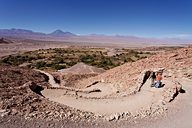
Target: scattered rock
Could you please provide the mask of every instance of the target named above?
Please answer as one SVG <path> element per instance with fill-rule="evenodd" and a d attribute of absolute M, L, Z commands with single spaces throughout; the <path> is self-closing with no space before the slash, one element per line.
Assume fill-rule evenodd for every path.
<path fill-rule="evenodd" d="M 113 114 L 115 115 L 111 115 L 105 119 L 108 121 L 119 120 L 121 116 L 120 114 Z"/>
<path fill-rule="evenodd" d="M 2 82 L 1 84 L 3 84 L 1 89 L 0 98 L 1 102 L 0 105 L 4 107 L 5 109 L 0 110 L 1 117 L 9 115 L 14 115 L 19 114 L 27 119 L 35 118 L 58 119 L 69 118 L 72 120 L 91 120 L 92 116 L 93 118 L 95 114 L 83 112 L 79 110 L 74 109 L 64 105 L 54 103 L 36 94 L 40 90 L 38 85 L 41 84 L 47 87 L 48 85 L 46 78 L 41 74 L 31 70 L 23 69 L 17 67 L 7 66 L 0 66 L 0 81 L 4 81 L 7 83 Z M 143 83 L 143 79 L 145 75 L 142 71 L 146 70 L 150 71 L 157 67 L 164 67 L 168 70 L 169 69 L 176 70 L 179 68 L 184 69 L 184 68 L 188 69 L 192 63 L 191 55 L 192 57 L 192 48 L 189 48 L 186 53 L 185 49 L 181 49 L 174 51 L 168 52 L 156 55 L 149 58 L 140 60 L 132 63 L 128 63 L 105 72 L 99 75 L 85 79 L 84 79 L 76 85 L 90 85 L 95 82 L 99 82 L 112 83 L 113 86 L 117 84 L 116 88 L 119 90 L 111 96 L 114 97 L 117 95 L 120 96 L 124 90 L 129 90 L 123 95 L 124 97 L 131 93 L 127 92 L 134 92 L 135 86 L 137 83 Z M 163 96 L 164 100 L 160 103 L 162 104 L 152 106 L 149 110 L 144 110 L 135 115 L 136 119 L 139 116 L 144 117 L 150 115 L 163 113 L 167 108 L 162 106 L 166 106 L 166 103 L 172 101 L 182 89 L 182 85 L 178 82 L 176 82 L 174 87 L 168 88 L 163 92 Z M 112 115 L 106 118 L 109 121 L 118 120 L 122 117 L 127 116 L 134 116 L 129 112 L 124 112 L 124 113 Z M 180 75 L 182 75 L 182 70 L 179 70 L 179 75 L 175 74 L 172 72 L 167 74 L 166 78 L 170 78 L 177 77 Z M 138 80 L 138 76 L 140 73 L 141 79 Z M 32 91 L 27 91 L 28 86 Z M 190 75 L 191 74 L 186 74 L 186 78 Z M 12 111 L 5 110 L 7 109 Z M 173 52 L 173 54 L 169 54 Z M 97 117 L 100 118 L 100 116 Z"/>
<path fill-rule="evenodd" d="M 120 116 L 119 114 L 115 114 L 114 116 L 116 120 L 119 120 Z"/>
<path fill-rule="evenodd" d="M 2 109 L 1 108 L 0 113 L 2 113 L 6 112 L 6 109 Z"/>
<path fill-rule="evenodd" d="M 1 117 L 4 117 L 9 115 L 10 113 L 10 111 L 6 111 L 6 112 L 1 113 Z"/>
<path fill-rule="evenodd" d="M 113 115 L 110 116 L 106 118 L 107 121 L 111 121 L 115 120 L 115 116 Z"/>
<path fill-rule="evenodd" d="M 15 109 L 12 109 L 11 112 L 12 115 L 15 115 L 19 112 Z"/>

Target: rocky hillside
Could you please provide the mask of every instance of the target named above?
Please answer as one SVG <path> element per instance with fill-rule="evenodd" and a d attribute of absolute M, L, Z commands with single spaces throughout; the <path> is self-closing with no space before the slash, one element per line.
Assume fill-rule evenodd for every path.
<path fill-rule="evenodd" d="M 49 119 L 47 120 L 60 119 L 81 120 L 86 120 L 91 118 L 90 116 L 89 118 L 89 113 L 83 112 L 80 111 L 66 106 L 55 103 L 52 102 L 40 95 L 35 92 L 38 91 L 38 88 L 42 90 L 44 88 L 48 87 L 49 85 L 47 76 L 39 72 L 32 70 L 16 67 L 12 66 L 0 65 L 0 116 L 3 118 L 10 116 L 19 116 L 26 119 L 27 120 L 29 120 L 33 118 L 40 119 Z"/>
<path fill-rule="evenodd" d="M 26 119 L 30 119 L 34 118 L 39 119 L 46 119 L 50 120 L 54 119 L 63 120 L 67 119 L 75 121 L 90 121 L 94 118 L 97 118 L 93 113 L 89 112 L 84 112 L 75 108 L 68 107 L 64 103 L 63 105 L 49 100 L 38 94 L 34 92 L 35 88 L 38 86 L 45 88 L 49 86 L 48 80 L 47 76 L 39 72 L 33 70 L 22 68 L 12 66 L 0 65 L 0 116 L 3 117 L 13 116 L 14 115 L 23 117 Z M 76 85 L 83 86 L 88 86 L 96 82 L 108 83 L 113 86 L 118 90 L 118 94 L 122 94 L 121 91 L 128 89 L 135 86 L 137 82 L 139 76 L 143 71 L 154 68 L 165 68 L 170 74 L 165 73 L 164 77 L 168 77 L 172 79 L 186 77 L 192 80 L 192 48 L 183 48 L 177 50 L 165 52 L 151 57 L 134 62 L 124 64 L 124 65 L 114 68 L 103 73 L 99 75 L 82 80 Z"/>
<path fill-rule="evenodd" d="M 166 52 L 156 55 L 152 56 L 148 58 L 140 60 L 135 62 L 127 63 L 121 66 L 114 68 L 103 73 L 95 77 L 89 78 L 90 79 L 85 79 L 77 84 L 80 86 L 88 86 L 97 81 L 99 82 L 112 83 L 118 87 L 123 89 L 128 88 L 132 86 L 136 85 L 138 77 L 139 74 L 143 71 L 147 69 L 158 68 L 164 68 L 167 70 L 172 70 L 176 72 L 179 70 L 183 70 L 188 69 L 185 71 L 183 71 L 183 74 L 176 74 L 178 75 L 173 77 L 177 77 L 186 76 L 191 78 L 192 74 L 192 70 L 191 72 L 192 66 L 192 48 L 184 48 L 176 50 Z"/>

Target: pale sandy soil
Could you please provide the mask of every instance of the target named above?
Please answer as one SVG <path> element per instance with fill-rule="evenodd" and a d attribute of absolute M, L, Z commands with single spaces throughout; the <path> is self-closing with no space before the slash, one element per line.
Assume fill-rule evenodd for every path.
<path fill-rule="evenodd" d="M 184 93 L 178 96 L 175 101 L 174 100 L 172 104 L 169 104 L 169 108 L 168 106 L 169 111 L 167 115 L 159 118 L 145 119 L 139 120 L 133 125 L 130 128 L 168 128 L 190 128 L 192 127 L 192 123 L 191 119 L 192 115 L 192 99 L 191 101 L 192 93 L 192 80 L 186 79 L 184 78 L 180 81 L 186 91 L 186 93 Z M 121 126 L 121 127 L 125 127 L 126 126 Z M 121 124 L 123 125 L 123 123 Z"/>
<path fill-rule="evenodd" d="M 65 88 L 61 89 L 57 89 L 59 85 L 55 86 L 53 77 L 49 74 L 42 72 L 49 77 L 49 82 L 55 89 L 46 89 L 42 92 L 44 96 L 55 103 L 58 102 L 65 105 L 85 111 L 93 112 L 97 115 L 106 115 L 111 117 L 111 113 L 115 115 L 123 112 L 125 113 L 130 112 L 137 115 L 138 110 L 141 111 L 151 109 L 155 111 L 161 109 L 161 106 L 164 106 L 168 113 L 159 113 L 156 117 L 151 112 L 149 117 L 144 115 L 144 118 L 140 118 L 137 116 L 133 116 L 134 121 L 130 122 L 131 119 L 109 122 L 105 120 L 95 120 L 95 122 L 87 123 L 89 122 L 72 122 L 69 120 L 54 120 L 50 122 L 48 121 L 39 119 L 25 120 L 21 117 L 18 117 L 20 119 L 15 119 L 16 117 L 4 118 L 0 117 L 0 127 L 45 127 L 102 127 L 111 128 L 115 127 L 146 128 L 151 128 L 155 127 L 160 128 L 164 127 L 171 128 L 191 128 L 192 126 L 191 117 L 192 113 L 191 109 L 192 105 L 191 99 L 192 93 L 192 73 L 192 68 L 191 64 L 192 60 L 192 53 L 191 48 L 187 49 L 182 49 L 172 53 L 165 53 L 133 63 L 124 65 L 107 72 L 102 75 L 92 78 L 93 80 L 98 79 L 99 83 L 88 87 L 84 89 Z M 164 87 L 160 89 L 150 88 L 148 80 L 141 89 L 141 91 L 136 93 L 132 95 L 123 95 L 123 89 L 128 89 L 125 87 L 129 87 L 129 82 L 134 83 L 138 78 L 139 73 L 145 69 L 149 69 L 149 67 L 154 67 L 156 66 L 161 67 L 165 67 L 167 72 L 166 77 L 163 79 Z M 171 89 L 167 86 L 171 86 L 175 84 L 175 81 L 179 82 L 183 87 L 186 92 L 183 94 L 179 93 L 179 95 L 171 102 L 164 105 L 162 101 L 162 92 Z M 117 93 L 118 88 L 114 84 L 118 79 L 119 87 L 121 86 L 121 91 Z M 90 81 L 82 81 L 85 85 Z M 153 105 L 157 105 L 155 104 L 160 105 L 153 109 Z M 95 89 L 101 90 L 98 92 L 92 91 Z M 133 82 L 130 80 L 134 80 Z M 132 87 L 134 87 L 133 83 Z M 94 81 L 89 82 L 91 83 Z"/>
<path fill-rule="evenodd" d="M 145 110 L 149 110 L 155 104 L 159 104 L 163 100 L 163 96 L 162 95 L 166 88 L 162 88 L 158 89 L 150 87 L 150 78 L 143 86 L 141 91 L 133 95 L 128 96 L 124 97 L 112 98 L 103 98 L 103 97 L 108 95 L 115 94 L 115 87 L 112 85 L 105 84 L 99 83 L 90 87 L 73 91 L 73 89 L 69 90 L 63 88 L 64 89 L 46 89 L 42 91 L 42 94 L 47 98 L 52 101 L 67 105 L 68 106 L 84 111 L 92 112 L 98 115 L 100 115 L 108 117 L 112 115 L 123 113 L 130 113 L 133 115 L 137 115 L 139 111 Z M 166 86 L 171 86 L 175 84 L 169 81 L 171 80 L 165 79 L 163 82 Z M 100 92 L 90 92 L 95 89 L 98 89 L 102 91 Z M 89 92 L 91 93 L 84 93 L 88 91 L 91 91 Z M 53 86 L 55 86 L 54 83 Z M 46 72 L 41 72 L 44 73 Z M 50 73 L 49 76 L 50 78 Z M 80 91 L 82 92 L 77 92 Z"/>
<path fill-rule="evenodd" d="M 38 119 L 28 120 L 23 119 L 25 118 L 17 117 L 3 117 L 5 118 L 0 117 L 0 128 L 11 128 L 15 127 L 26 128 L 37 128 L 35 127 L 44 128 L 77 128 L 75 127 L 82 128 L 118 128 L 169 128 L 190 128 L 192 127 L 192 123 L 191 119 L 192 111 L 191 106 L 192 108 L 192 103 L 191 99 L 192 95 L 192 80 L 187 79 L 183 79 L 181 82 L 183 85 L 183 87 L 186 91 L 187 92 L 182 94 L 178 97 L 168 106 L 169 110 L 167 114 L 167 115 L 149 118 L 139 119 L 139 118 L 132 121 L 127 120 L 113 121 L 111 122 L 99 120 L 91 123 L 87 122 L 75 122 L 68 120 L 63 120 L 59 121 L 53 120 L 49 121 Z"/>
<path fill-rule="evenodd" d="M 67 48 L 69 45 L 67 43 L 55 42 L 49 42 L 33 41 L 34 42 L 28 41 L 15 41 L 14 43 L 8 44 L 0 44 L 0 57 L 9 55 L 18 53 L 22 53 L 23 52 L 36 50 L 41 49 L 57 48 Z"/>
<path fill-rule="evenodd" d="M 60 85 L 56 83 L 53 76 L 47 72 L 46 72 L 39 70 L 36 69 L 36 71 L 38 71 L 48 76 L 49 77 L 49 81 L 48 81 L 52 86 L 53 87 L 60 87 Z"/>

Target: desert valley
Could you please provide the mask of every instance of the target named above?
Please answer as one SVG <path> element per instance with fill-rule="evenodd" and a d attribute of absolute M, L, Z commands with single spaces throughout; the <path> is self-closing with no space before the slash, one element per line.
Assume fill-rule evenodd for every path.
<path fill-rule="evenodd" d="M 163 117 L 166 122 L 171 116 L 175 115 L 175 110 L 182 114 L 187 111 L 180 111 L 177 109 L 183 108 L 191 104 L 190 98 L 192 89 L 191 87 L 192 79 L 192 49 L 190 45 L 185 44 L 169 45 L 155 44 L 155 46 L 150 44 L 146 45 L 137 43 L 137 45 L 126 43 L 122 44 L 114 43 L 112 44 L 96 42 L 92 43 L 67 41 L 54 41 L 40 40 L 37 38 L 31 39 L 26 36 L 17 38 L 13 36 L 2 36 L 0 43 L 0 51 L 1 55 L 0 64 L 0 88 L 1 92 L 0 105 L 0 127 L 12 127 L 16 126 L 21 127 L 89 127 L 122 127 L 128 125 L 133 128 L 137 124 L 139 128 L 143 125 L 142 121 L 155 119 L 157 122 Z M 157 72 L 163 70 L 163 87 L 158 89 L 150 86 L 150 74 Z M 153 121 L 145 124 L 147 127 L 154 126 Z M 68 41 L 72 35 L 66 35 Z M 160 122 L 160 126 L 166 125 Z M 176 125 L 170 123 L 171 127 Z"/>

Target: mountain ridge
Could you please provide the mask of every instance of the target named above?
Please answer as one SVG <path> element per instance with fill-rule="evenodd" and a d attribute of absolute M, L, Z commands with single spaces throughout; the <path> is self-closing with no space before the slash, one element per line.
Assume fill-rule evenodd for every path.
<path fill-rule="evenodd" d="M 59 37 L 62 36 L 77 36 L 73 33 L 65 31 L 67 32 L 63 32 L 63 31 L 59 29 L 57 30 L 56 30 L 49 34 L 47 35 L 56 36 L 56 37 L 59 36 Z"/>
<path fill-rule="evenodd" d="M 137 45 L 141 44 L 154 45 L 159 44 L 164 45 L 169 44 L 173 45 L 178 44 L 191 44 L 192 42 L 191 40 L 178 39 L 174 38 L 150 38 L 133 36 L 129 35 L 125 36 L 119 35 L 107 35 L 99 34 L 81 35 L 77 35 L 73 33 L 67 31 L 65 32 L 59 29 L 54 31 L 50 33 L 35 32 L 31 30 L 21 29 L 17 29 L 14 28 L 10 29 L 0 29 L 0 38 L 12 37 L 15 38 L 29 39 L 47 41 L 62 41 L 84 43 L 99 43 L 106 44 L 104 43 L 111 44 L 136 44 Z"/>

